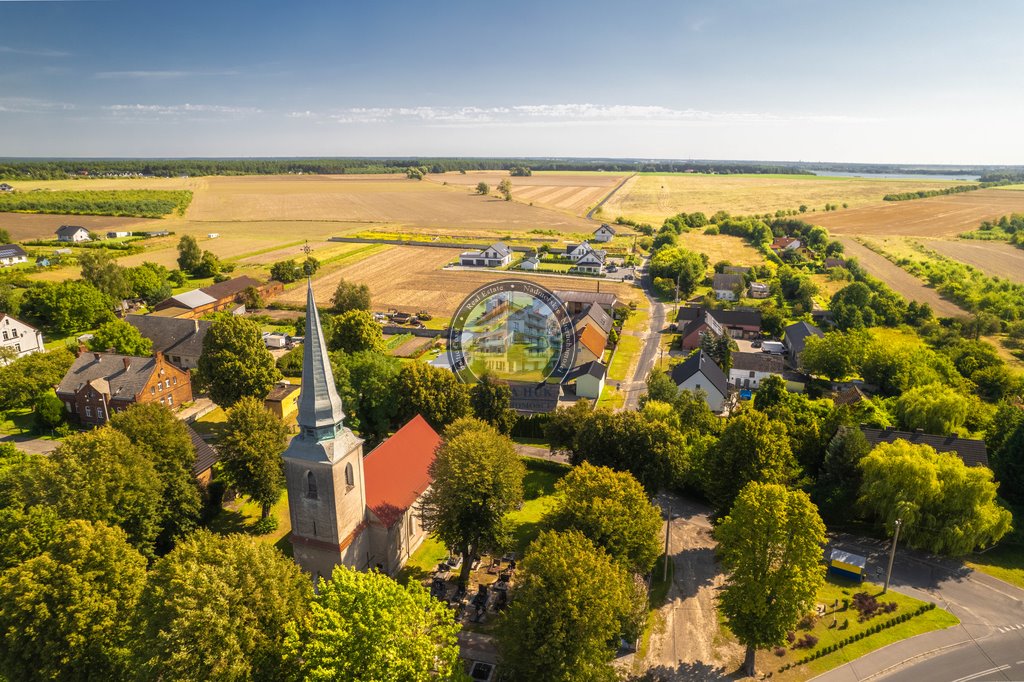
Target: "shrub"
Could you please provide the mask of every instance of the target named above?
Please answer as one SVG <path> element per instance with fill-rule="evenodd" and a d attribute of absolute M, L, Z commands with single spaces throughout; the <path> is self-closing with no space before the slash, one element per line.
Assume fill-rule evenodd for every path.
<path fill-rule="evenodd" d="M 259 535 L 265 535 L 277 530 L 278 524 L 276 517 L 272 516 L 267 516 L 269 517 L 261 519 L 254 524 L 252 528 L 254 534 Z"/>
<path fill-rule="evenodd" d="M 774 651 L 775 655 L 780 657 L 784 656 L 786 652 L 786 648 L 784 647 L 775 647 Z"/>
<path fill-rule="evenodd" d="M 796 636 L 794 631 L 787 631 L 786 635 L 786 639 L 791 645 L 795 640 Z"/>
<path fill-rule="evenodd" d="M 818 618 L 817 613 L 808 613 L 799 621 L 798 626 L 799 629 L 807 630 L 811 630 L 817 622 Z"/>

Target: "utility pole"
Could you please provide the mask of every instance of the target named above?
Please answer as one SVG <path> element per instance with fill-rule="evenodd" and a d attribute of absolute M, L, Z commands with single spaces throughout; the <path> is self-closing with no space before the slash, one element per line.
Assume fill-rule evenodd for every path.
<path fill-rule="evenodd" d="M 672 511 L 671 502 L 669 500 L 667 510 L 666 534 L 665 539 L 665 554 L 663 564 L 663 582 L 667 581 L 668 565 L 670 558 L 669 552 L 670 532 L 672 516 Z"/>
<path fill-rule="evenodd" d="M 890 582 L 891 575 L 900 529 L 903 521 L 899 518 L 894 521 L 894 534 L 888 562 L 885 583 L 882 592 L 883 595 L 887 592 Z"/>

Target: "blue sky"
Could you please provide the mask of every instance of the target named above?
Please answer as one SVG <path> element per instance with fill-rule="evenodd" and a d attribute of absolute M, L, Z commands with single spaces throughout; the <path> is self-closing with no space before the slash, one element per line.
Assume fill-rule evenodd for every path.
<path fill-rule="evenodd" d="M 811 160 L 923 163 L 1024 163 L 1024 40 L 1024 2 L 832 2 L 804 0 L 724 1 L 423 2 L 103 1 L 0 1 L 0 156 L 344 156 L 348 155 L 549 156 Z"/>

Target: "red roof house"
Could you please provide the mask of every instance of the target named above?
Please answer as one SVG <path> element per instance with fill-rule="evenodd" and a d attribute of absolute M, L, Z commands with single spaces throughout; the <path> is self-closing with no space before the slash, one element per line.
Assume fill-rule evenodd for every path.
<path fill-rule="evenodd" d="M 421 416 L 417 415 L 366 456 L 363 461 L 367 508 L 388 528 L 398 522 L 431 484 L 432 480 L 428 470 L 435 458 L 435 452 L 442 439 Z"/>

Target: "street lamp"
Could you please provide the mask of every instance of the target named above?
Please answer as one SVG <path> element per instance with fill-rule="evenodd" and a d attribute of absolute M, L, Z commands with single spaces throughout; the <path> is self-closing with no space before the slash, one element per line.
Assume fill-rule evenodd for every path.
<path fill-rule="evenodd" d="M 890 582 L 891 575 L 895 554 L 897 543 L 902 522 L 901 518 L 897 518 L 894 523 L 894 535 L 889 557 L 888 564 L 884 586 L 882 592 L 883 595 L 887 592 Z"/>

